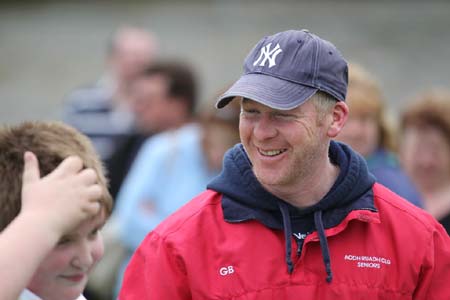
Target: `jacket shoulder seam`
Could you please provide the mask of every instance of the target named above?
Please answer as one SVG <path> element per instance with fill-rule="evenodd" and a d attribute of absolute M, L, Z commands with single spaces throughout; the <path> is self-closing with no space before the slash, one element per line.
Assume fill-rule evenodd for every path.
<path fill-rule="evenodd" d="M 396 209 L 401 211 L 406 214 L 410 217 L 414 219 L 424 227 L 427 231 L 431 232 L 435 229 L 431 221 L 430 223 L 431 214 L 430 216 L 427 215 L 428 213 L 417 208 L 415 207 L 413 208 L 417 209 L 421 217 L 420 217 L 415 213 L 408 209 L 406 209 L 397 205 L 392 201 L 388 200 L 388 199 L 384 194 L 384 193 L 379 191 L 374 193 L 374 197 L 375 197 L 381 200 L 388 205 L 395 208 Z M 407 202 L 407 200 L 396 194 L 392 192 L 389 193 L 392 193 L 394 197 L 397 197 L 403 199 Z M 377 189 L 376 184 L 373 188 Z M 383 187 L 389 191 L 388 189 L 383 186 Z M 383 185 L 379 184 L 377 185 L 381 186 Z"/>
<path fill-rule="evenodd" d="M 221 203 L 219 202 L 221 201 L 215 201 L 211 202 L 208 202 L 204 204 L 203 204 L 194 211 L 193 211 L 188 215 L 185 216 L 177 225 L 167 229 L 168 230 L 163 230 L 163 232 L 158 231 L 158 228 L 155 228 L 155 230 L 153 230 L 161 239 L 165 240 L 171 236 L 172 235 L 176 233 L 184 227 L 184 225 L 197 215 L 207 207 L 210 206 L 215 206 Z M 194 201 L 196 199 L 202 198 L 202 200 L 213 197 L 213 195 L 205 195 L 205 193 L 211 193 L 211 190 L 207 190 L 202 193 L 190 201 Z"/>

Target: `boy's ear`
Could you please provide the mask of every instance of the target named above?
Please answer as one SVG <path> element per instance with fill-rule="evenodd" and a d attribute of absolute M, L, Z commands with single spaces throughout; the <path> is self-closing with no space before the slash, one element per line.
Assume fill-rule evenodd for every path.
<path fill-rule="evenodd" d="M 348 118 L 349 110 L 348 106 L 347 105 L 344 101 L 337 101 L 333 109 L 332 114 L 332 121 L 330 125 L 329 126 L 327 133 L 330 138 L 333 138 L 337 136 L 345 124 Z"/>

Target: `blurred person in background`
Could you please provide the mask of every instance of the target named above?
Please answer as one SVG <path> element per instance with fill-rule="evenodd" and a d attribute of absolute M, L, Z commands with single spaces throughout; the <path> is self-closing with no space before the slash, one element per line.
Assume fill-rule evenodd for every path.
<path fill-rule="evenodd" d="M 418 95 L 416 101 L 412 104 L 408 106 L 402 115 L 401 122 L 401 137 L 400 158 L 405 170 L 411 177 L 414 182 L 418 187 L 424 198 L 424 208 L 428 211 L 444 226 L 448 233 L 450 233 L 450 90 L 438 89 L 434 89 Z"/>
<path fill-rule="evenodd" d="M 130 109 L 133 114 L 135 131 L 123 139 L 111 156 L 106 161 L 106 166 L 109 175 L 110 193 L 115 198 L 130 167 L 143 142 L 152 135 L 167 130 L 176 129 L 192 121 L 196 104 L 198 86 L 194 70 L 186 63 L 174 60 L 156 61 L 142 70 L 131 80 L 128 88 Z"/>
<path fill-rule="evenodd" d="M 198 85 L 194 69 L 186 63 L 172 60 L 170 61 L 156 61 L 139 72 L 131 81 L 129 88 L 129 97 L 130 109 L 134 115 L 136 132 L 124 139 L 118 148 L 106 162 L 106 167 L 109 173 L 109 189 L 114 198 L 120 189 L 123 181 L 126 177 L 131 166 L 135 165 L 140 166 L 142 162 L 133 163 L 142 146 L 151 152 L 150 147 L 143 144 L 155 134 L 184 127 L 193 121 L 197 101 Z M 111 299 L 116 273 L 123 256 L 128 255 L 124 250 L 118 236 L 119 225 L 114 216 L 106 225 L 104 230 L 105 244 L 105 256 L 92 275 L 88 287 L 95 299 Z M 140 184 L 152 183 L 143 173 L 138 176 L 139 180 L 135 185 L 133 181 L 127 185 L 133 185 L 133 189 Z M 123 202 L 121 207 L 128 207 L 128 202 L 131 195 L 126 197 L 120 196 L 116 199 L 117 203 Z M 142 166 L 148 165 L 146 160 Z"/>
<path fill-rule="evenodd" d="M 158 50 L 158 43 L 154 34 L 141 28 L 125 26 L 118 29 L 111 38 L 108 44 L 106 62 L 106 72 L 99 81 L 92 85 L 76 89 L 66 97 L 63 108 L 63 121 L 73 126 L 88 136 L 92 141 L 103 162 L 110 157 L 123 137 L 133 132 L 133 116 L 129 108 L 127 87 L 136 74 L 151 63 L 156 57 Z"/>
<path fill-rule="evenodd" d="M 388 121 L 384 102 L 381 90 L 376 79 L 361 66 L 357 64 L 349 64 L 349 83 L 346 101 L 350 111 L 348 120 L 344 127 L 336 139 L 349 145 L 355 150 L 363 155 L 368 165 L 369 170 L 377 179 L 381 183 L 404 198 L 416 205 L 422 207 L 422 199 L 414 184 L 401 167 L 396 154 L 395 131 L 393 127 Z"/>
<path fill-rule="evenodd" d="M 153 33 L 141 28 L 126 26 L 117 29 L 108 42 L 105 74 L 94 84 L 76 89 L 67 96 L 63 105 L 62 117 L 64 122 L 71 125 L 89 137 L 93 144 L 106 168 L 106 175 L 114 178 L 108 178 L 108 188 L 113 199 L 115 198 L 117 190 L 117 178 L 122 178 L 122 169 L 111 163 L 112 156 L 123 147 L 137 131 L 130 101 L 129 87 L 138 74 L 156 60 L 159 45 L 157 39 Z M 100 292 L 96 287 L 104 283 L 106 277 L 100 271 L 104 270 L 98 266 L 91 274 L 85 294 L 90 300 L 103 299 L 108 299 L 108 291 Z M 105 228 L 105 262 L 100 263 L 101 267 L 111 262 L 111 252 L 115 253 L 110 241 L 107 228 Z"/>
<path fill-rule="evenodd" d="M 147 234 L 163 220 L 197 194 L 205 189 L 207 183 L 221 171 L 223 157 L 227 149 L 239 142 L 239 132 L 238 128 L 240 107 L 238 101 L 223 110 L 217 110 L 211 105 L 206 104 L 201 110 L 197 122 L 193 122 L 175 130 L 156 135 L 146 141 L 138 155 L 135 162 L 120 191 L 118 198 L 118 206 L 114 216 L 118 218 L 121 239 L 129 254 L 124 261 L 118 280 L 117 292 L 120 288 L 124 270 L 132 254 Z"/>

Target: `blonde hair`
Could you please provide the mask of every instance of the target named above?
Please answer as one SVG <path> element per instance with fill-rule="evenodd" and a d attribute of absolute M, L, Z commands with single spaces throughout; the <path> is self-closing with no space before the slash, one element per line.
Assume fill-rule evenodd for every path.
<path fill-rule="evenodd" d="M 376 78 L 371 75 L 371 74 L 359 64 L 351 63 L 349 65 L 349 81 L 346 102 L 349 107 L 350 117 L 351 115 L 368 116 L 373 117 L 377 124 L 379 137 L 378 146 L 392 151 L 396 151 L 397 147 L 395 140 L 395 127 L 388 119 L 383 95 L 379 84 Z"/>
<path fill-rule="evenodd" d="M 321 91 L 317 91 L 310 99 L 314 105 L 318 115 L 317 121 L 319 125 L 322 123 L 323 119 L 333 108 L 338 100 L 329 94 L 326 93 Z"/>
<path fill-rule="evenodd" d="M 0 175 L 0 214 L 0 232 L 17 216 L 20 211 L 21 205 L 21 195 L 23 164 L 23 156 L 25 151 L 31 151 L 36 155 L 39 161 L 41 176 L 45 176 L 51 172 L 66 158 L 73 155 L 79 156 L 82 160 L 85 168 L 91 168 L 95 170 L 98 176 L 98 182 L 102 186 L 104 195 L 101 202 L 105 210 L 107 216 L 111 213 L 112 207 L 112 199 L 107 188 L 107 181 L 104 175 L 104 169 L 89 139 L 75 129 L 69 126 L 59 122 L 26 122 L 19 125 L 10 127 L 7 126 L 0 128 Z"/>

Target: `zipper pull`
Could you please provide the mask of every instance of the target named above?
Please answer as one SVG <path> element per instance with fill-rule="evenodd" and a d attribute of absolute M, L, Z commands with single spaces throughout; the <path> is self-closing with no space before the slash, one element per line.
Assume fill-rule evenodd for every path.
<path fill-rule="evenodd" d="M 295 239 L 297 246 L 297 252 L 296 250 L 297 257 L 300 257 L 302 252 L 302 247 L 304 243 L 304 240 L 303 239 L 299 239 L 295 238 Z"/>

